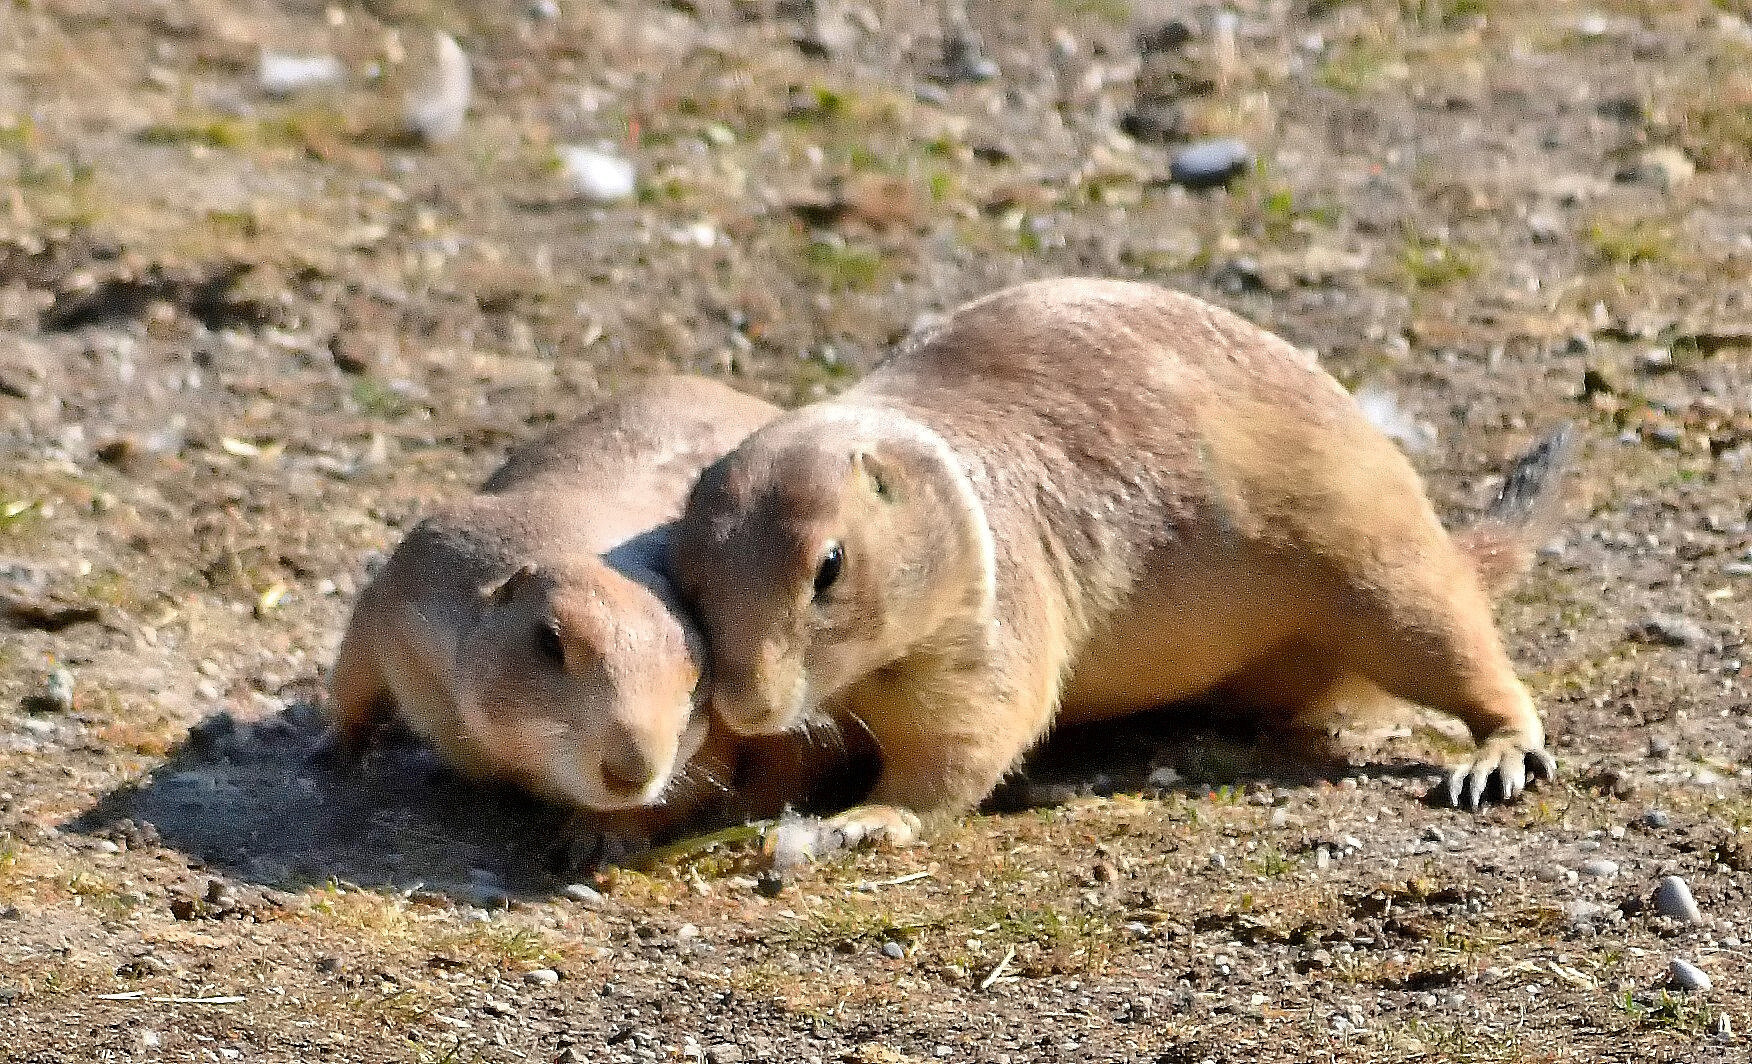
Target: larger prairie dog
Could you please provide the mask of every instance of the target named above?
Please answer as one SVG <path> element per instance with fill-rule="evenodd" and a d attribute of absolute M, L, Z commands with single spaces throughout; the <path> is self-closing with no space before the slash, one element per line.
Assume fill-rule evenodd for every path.
<path fill-rule="evenodd" d="M 672 572 L 703 626 L 714 658 L 714 713 L 743 734 L 778 733 L 823 712 L 862 722 L 880 745 L 884 767 L 867 804 L 836 818 L 842 830 L 906 840 L 924 817 L 972 808 L 1053 724 L 1095 720 L 1223 691 L 1285 718 L 1318 718 L 1337 694 L 1364 683 L 1463 720 L 1479 748 L 1452 776 L 1453 799 L 1477 804 L 1493 779 L 1504 798 L 1523 790 L 1528 773 L 1553 774 L 1540 720 L 1501 646 L 1481 573 L 1514 569 L 1514 537 L 1481 530 L 1473 558 L 1445 533 L 1411 465 L 1313 358 L 1235 315 L 1182 293 L 1121 281 L 1065 279 L 1015 285 L 963 306 L 931 334 L 894 355 L 841 397 L 796 410 L 758 431 L 700 478 L 673 541 Z"/>
<path fill-rule="evenodd" d="M 675 376 L 632 387 L 513 453 L 473 497 L 440 507 L 413 528 L 359 597 L 331 675 L 331 709 L 342 746 L 356 747 L 374 726 L 393 712 L 434 745 L 445 761 L 470 776 L 508 781 L 556 801 L 593 810 L 646 809 L 663 802 L 674 814 L 715 788 L 738 754 L 738 743 L 715 741 L 679 791 L 671 784 L 706 738 L 704 645 L 667 579 L 665 537 L 699 471 L 780 412 L 777 407 L 705 379 Z"/>

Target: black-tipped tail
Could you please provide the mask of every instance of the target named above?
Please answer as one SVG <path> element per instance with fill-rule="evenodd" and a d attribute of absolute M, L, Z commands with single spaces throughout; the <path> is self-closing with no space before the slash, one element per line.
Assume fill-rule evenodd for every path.
<path fill-rule="evenodd" d="M 1538 546 L 1556 533 L 1564 513 L 1564 494 L 1559 485 L 1568 468 L 1574 437 L 1573 422 L 1564 422 L 1516 460 L 1508 472 L 1495 500 L 1478 522 L 1458 535 L 1461 547 L 1473 559 L 1487 588 L 1494 593 L 1504 590 L 1526 571 Z"/>

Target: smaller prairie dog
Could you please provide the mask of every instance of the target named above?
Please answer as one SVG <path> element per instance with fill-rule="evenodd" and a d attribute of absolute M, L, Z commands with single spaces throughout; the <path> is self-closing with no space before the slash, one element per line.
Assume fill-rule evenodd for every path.
<path fill-rule="evenodd" d="M 1480 747 L 1451 777 L 1452 800 L 1477 805 L 1491 783 L 1509 799 L 1534 775 L 1554 774 L 1541 723 L 1496 634 L 1486 584 L 1508 579 L 1531 555 L 1521 528 L 1485 523 L 1459 545 L 1444 531 L 1410 463 L 1310 356 L 1233 314 L 1187 295 L 1138 283 L 1065 278 L 1010 287 L 966 305 L 838 398 L 793 411 L 760 430 L 702 475 L 671 543 L 676 584 L 694 607 L 713 654 L 715 715 L 741 734 L 776 733 L 825 714 L 865 725 L 881 750 L 882 770 L 867 803 L 834 819 L 847 836 L 909 840 L 927 817 L 974 807 L 1054 724 L 1104 719 L 1213 693 L 1301 727 L 1317 724 L 1360 690 L 1402 698 L 1459 717 Z"/>
<path fill-rule="evenodd" d="M 699 471 L 780 412 L 778 408 L 707 379 L 675 376 L 632 387 L 513 453 L 472 498 L 440 507 L 412 529 L 360 596 L 330 675 L 335 744 L 355 752 L 375 725 L 394 712 L 464 775 L 513 783 L 551 800 L 592 810 L 645 812 L 661 804 L 671 820 L 720 790 L 748 743 L 718 734 L 707 744 L 703 644 L 666 577 L 666 535 Z M 682 769 L 698 752 L 700 764 Z"/>

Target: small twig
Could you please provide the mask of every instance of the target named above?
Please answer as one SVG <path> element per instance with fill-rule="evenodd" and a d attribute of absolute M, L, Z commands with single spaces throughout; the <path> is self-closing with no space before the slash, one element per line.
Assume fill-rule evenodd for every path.
<path fill-rule="evenodd" d="M 147 998 L 144 991 L 132 991 L 112 994 L 95 995 L 96 1000 L 117 1001 L 146 1001 L 157 1004 L 191 1004 L 214 1005 L 243 1003 L 247 998 L 240 996 L 186 997 L 176 996 L 163 996 Z"/>
<path fill-rule="evenodd" d="M 888 879 L 875 881 L 861 881 L 855 885 L 854 889 L 865 892 L 872 891 L 879 888 L 904 884 L 914 882 L 931 877 L 933 873 L 928 870 L 920 871 Z"/>
<path fill-rule="evenodd" d="M 1015 946 L 1010 946 L 1005 955 L 981 981 L 978 988 L 982 992 L 987 990 L 1004 976 L 1016 954 Z"/>

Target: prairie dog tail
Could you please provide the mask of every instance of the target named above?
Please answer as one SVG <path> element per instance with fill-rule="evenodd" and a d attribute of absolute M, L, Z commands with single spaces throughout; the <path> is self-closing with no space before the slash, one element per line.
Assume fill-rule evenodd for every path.
<path fill-rule="evenodd" d="M 1481 519 L 1453 536 L 1458 545 L 1473 561 L 1486 588 L 1493 596 L 1506 590 L 1530 567 L 1535 549 L 1556 533 L 1563 515 L 1563 493 L 1559 484 L 1566 472 L 1574 435 L 1572 422 L 1564 422 L 1516 460 L 1506 476 L 1495 500 Z"/>

